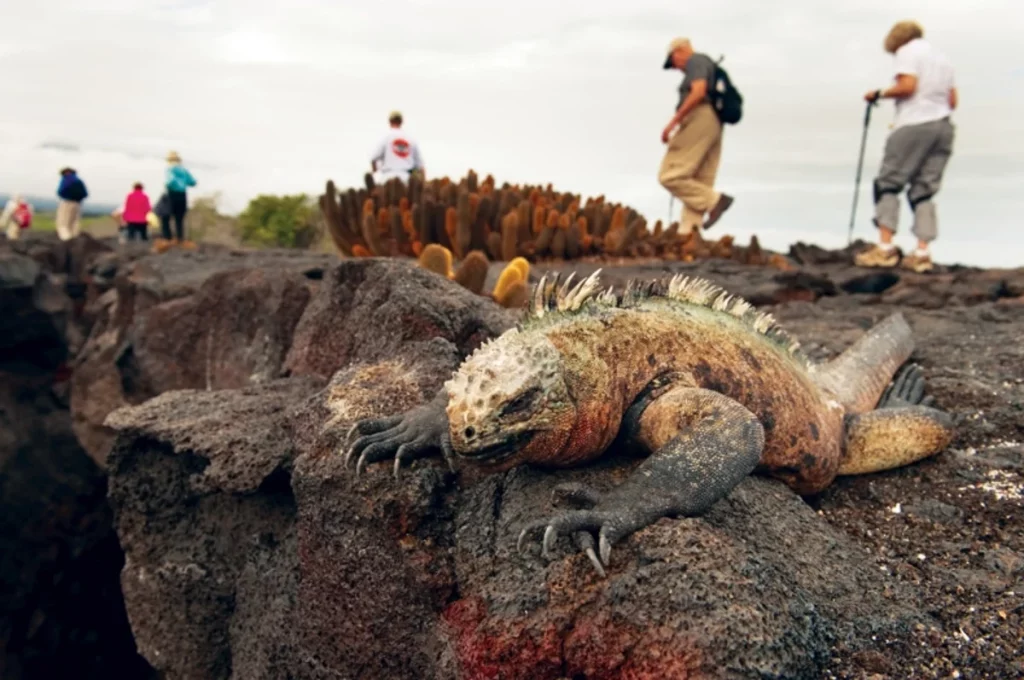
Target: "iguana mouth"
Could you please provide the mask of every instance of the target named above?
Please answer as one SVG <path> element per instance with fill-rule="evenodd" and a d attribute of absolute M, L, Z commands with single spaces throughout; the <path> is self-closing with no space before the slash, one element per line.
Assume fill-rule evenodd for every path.
<path fill-rule="evenodd" d="M 535 436 L 536 432 L 531 429 L 508 436 L 502 441 L 491 445 L 473 449 L 460 454 L 462 457 L 471 459 L 475 462 L 489 464 L 501 463 L 519 451 Z"/>

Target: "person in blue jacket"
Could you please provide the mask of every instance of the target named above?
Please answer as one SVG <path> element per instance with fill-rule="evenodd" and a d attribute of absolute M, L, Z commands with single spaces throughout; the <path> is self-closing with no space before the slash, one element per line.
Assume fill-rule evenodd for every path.
<path fill-rule="evenodd" d="M 165 187 L 171 215 L 175 224 L 175 235 L 173 241 L 185 247 L 194 247 L 192 243 L 185 240 L 184 229 L 185 216 L 188 209 L 187 198 L 187 188 L 196 186 L 196 181 L 190 172 L 182 164 L 179 154 L 172 150 L 167 157 L 168 164 L 165 176 Z M 170 220 L 162 220 L 163 239 L 172 240 L 172 236 L 170 232 Z"/>
<path fill-rule="evenodd" d="M 68 240 L 78 235 L 80 231 L 82 201 L 89 195 L 84 183 L 73 168 L 66 167 L 60 170 L 61 178 L 57 190 L 58 202 L 55 220 L 55 226 L 60 240 Z"/>

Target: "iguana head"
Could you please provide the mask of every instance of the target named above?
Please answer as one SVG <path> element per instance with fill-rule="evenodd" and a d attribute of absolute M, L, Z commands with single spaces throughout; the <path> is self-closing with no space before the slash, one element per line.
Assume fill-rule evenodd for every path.
<path fill-rule="evenodd" d="M 466 359 L 446 386 L 449 398 L 447 410 L 451 448 L 460 459 L 491 469 L 503 470 L 524 462 L 541 462 L 556 455 L 566 444 L 575 424 L 577 411 L 566 384 L 562 356 L 543 334 L 513 330 L 486 344 Z"/>

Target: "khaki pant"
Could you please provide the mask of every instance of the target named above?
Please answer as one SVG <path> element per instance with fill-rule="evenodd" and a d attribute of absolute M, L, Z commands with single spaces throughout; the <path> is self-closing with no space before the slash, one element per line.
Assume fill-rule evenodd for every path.
<path fill-rule="evenodd" d="M 722 125 L 712 107 L 705 102 L 689 113 L 671 138 L 659 171 L 659 182 L 672 194 L 681 200 L 683 207 L 679 233 L 686 234 L 704 223 L 704 214 L 716 204 L 720 196 L 713 188 L 721 155 L 722 141 Z"/>
<path fill-rule="evenodd" d="M 68 240 L 78 235 L 80 230 L 81 203 L 62 199 L 59 199 L 55 219 L 55 225 L 58 235 L 61 240 Z"/>

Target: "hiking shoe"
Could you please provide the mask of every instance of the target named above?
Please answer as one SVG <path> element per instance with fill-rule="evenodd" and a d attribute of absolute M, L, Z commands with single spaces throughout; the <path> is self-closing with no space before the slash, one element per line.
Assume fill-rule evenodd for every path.
<path fill-rule="evenodd" d="M 186 239 L 180 242 L 180 247 L 185 250 L 193 251 L 197 249 L 197 244 L 194 242 Z"/>
<path fill-rule="evenodd" d="M 876 244 L 867 249 L 856 254 L 854 258 L 854 262 L 857 266 L 866 267 L 892 267 L 898 264 L 900 260 L 900 253 L 898 249 L 894 248 L 887 250 Z"/>
<path fill-rule="evenodd" d="M 156 238 L 153 242 L 152 248 L 152 252 L 159 254 L 167 251 L 174 245 L 172 241 L 166 239 L 160 238 Z"/>
<path fill-rule="evenodd" d="M 924 273 L 933 269 L 933 265 L 929 253 L 920 253 L 914 252 L 903 258 L 900 264 L 902 268 L 908 269 L 917 273 Z"/>
<path fill-rule="evenodd" d="M 719 199 L 709 212 L 708 217 L 703 226 L 704 231 L 711 228 L 721 217 L 724 212 L 730 207 L 734 200 L 732 196 L 722 193 Z"/>

